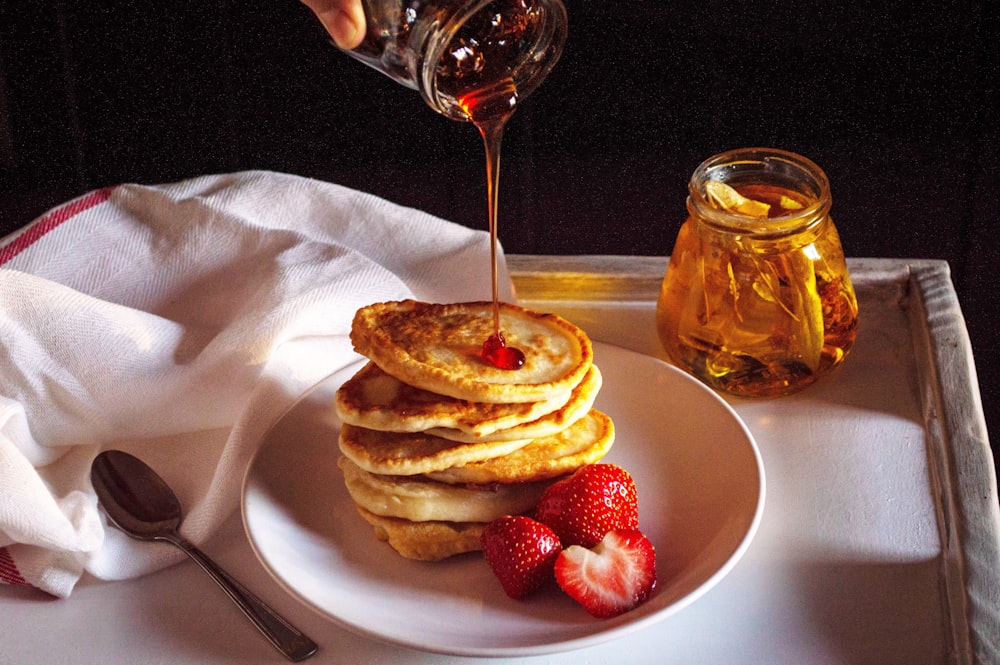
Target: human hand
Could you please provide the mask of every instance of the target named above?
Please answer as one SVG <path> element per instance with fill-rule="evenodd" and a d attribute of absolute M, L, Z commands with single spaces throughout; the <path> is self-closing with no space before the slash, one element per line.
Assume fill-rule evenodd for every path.
<path fill-rule="evenodd" d="M 352 49 L 359 45 L 365 33 L 366 23 L 361 0 L 300 0 L 310 8 L 339 47 L 345 49 Z"/>

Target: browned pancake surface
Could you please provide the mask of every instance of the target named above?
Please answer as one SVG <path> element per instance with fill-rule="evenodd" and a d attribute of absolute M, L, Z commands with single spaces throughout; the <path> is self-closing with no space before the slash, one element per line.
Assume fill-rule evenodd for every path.
<path fill-rule="evenodd" d="M 565 429 L 555 434 L 533 440 L 528 444 L 506 455 L 426 474 L 429 478 L 448 483 L 513 483 L 540 481 L 571 473 L 583 465 L 595 463 L 605 456 L 614 443 L 615 433 L 612 420 L 605 414 L 592 408 L 588 414 Z"/>
<path fill-rule="evenodd" d="M 373 473 L 392 475 L 416 475 L 462 465 L 507 454 L 528 443 L 531 439 L 495 442 L 459 442 L 421 432 L 390 432 L 375 430 L 345 424 L 341 427 L 339 446 L 342 453 L 362 468 Z"/>
<path fill-rule="evenodd" d="M 473 402 L 427 391 L 406 384 L 387 373 L 370 361 L 356 374 L 341 386 L 336 395 L 336 409 L 342 421 L 352 425 L 384 431 L 416 432 L 439 428 L 454 430 L 478 438 L 531 421 L 561 409 L 579 391 L 589 385 L 586 379 L 571 393 L 558 395 L 557 399 L 532 402 L 508 403 Z"/>
<path fill-rule="evenodd" d="M 471 522 L 460 523 L 452 522 L 413 522 L 399 518 L 379 516 L 356 505 L 357 512 L 373 527 L 377 539 L 387 543 L 403 557 L 423 561 L 438 561 L 455 555 L 481 550 L 481 536 L 486 524 Z"/>
<path fill-rule="evenodd" d="M 555 314 L 539 314 L 511 304 L 501 303 L 500 327 L 508 345 L 520 349 L 525 355 L 525 364 L 517 370 L 498 369 L 483 360 L 481 354 L 482 343 L 493 334 L 492 302 L 436 304 L 408 300 L 375 304 L 359 309 L 352 324 L 351 339 L 356 351 L 369 358 L 385 371 L 407 384 L 432 392 L 477 402 L 529 402 L 550 399 L 569 392 L 582 380 L 593 360 L 592 346 L 586 333 Z"/>

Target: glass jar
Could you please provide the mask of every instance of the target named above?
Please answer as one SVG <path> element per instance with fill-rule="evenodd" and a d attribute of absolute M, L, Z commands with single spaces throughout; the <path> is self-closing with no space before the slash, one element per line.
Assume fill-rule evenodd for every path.
<path fill-rule="evenodd" d="M 700 164 L 689 181 L 688 217 L 679 232 L 659 295 L 656 323 L 660 339 L 669 359 L 718 391 L 746 397 L 775 396 L 795 392 L 817 380 L 845 359 L 856 337 L 858 307 L 837 230 L 829 215 L 831 200 L 828 178 L 816 164 L 797 154 L 774 149 L 750 148 L 721 153 Z"/>
<path fill-rule="evenodd" d="M 560 57 L 567 34 L 567 13 L 561 0 L 363 0 L 367 25 L 365 37 L 360 45 L 347 53 L 400 83 L 419 91 L 425 101 L 436 111 L 452 119 L 463 121 L 471 119 L 462 97 L 498 88 L 515 93 L 493 96 L 512 106 L 517 99 L 526 97 L 543 80 Z"/>

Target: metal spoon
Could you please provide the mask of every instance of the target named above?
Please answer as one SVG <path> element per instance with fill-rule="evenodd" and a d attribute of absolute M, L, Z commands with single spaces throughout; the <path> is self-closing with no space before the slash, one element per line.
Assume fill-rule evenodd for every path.
<path fill-rule="evenodd" d="M 294 662 L 305 660 L 319 649 L 314 642 L 286 621 L 239 583 L 197 548 L 177 532 L 181 519 L 181 508 L 176 496 L 163 479 L 141 460 L 125 452 L 113 450 L 100 453 L 92 464 L 91 479 L 99 500 L 108 516 L 123 532 L 136 539 L 169 542 L 186 552 L 229 596 L 262 633 L 285 657 Z"/>

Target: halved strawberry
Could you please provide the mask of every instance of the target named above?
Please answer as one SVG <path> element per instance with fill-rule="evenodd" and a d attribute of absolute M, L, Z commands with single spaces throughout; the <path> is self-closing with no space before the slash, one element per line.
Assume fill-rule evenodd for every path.
<path fill-rule="evenodd" d="M 655 588 L 657 583 L 656 572 L 655 549 L 646 536 L 636 529 L 610 531 L 596 547 L 589 549 L 579 546 L 570 546 L 561 552 L 556 561 L 554 573 L 559 586 L 593 616 L 599 618 L 609 618 L 633 609 L 647 600 Z"/>
<path fill-rule="evenodd" d="M 525 598 L 552 580 L 555 561 L 561 550 L 560 540 L 549 527 L 526 516 L 505 516 L 493 520 L 483 531 L 481 540 L 484 556 L 508 596 L 517 599 Z"/>
<path fill-rule="evenodd" d="M 559 537 L 564 547 L 579 545 L 590 548 L 599 543 L 608 532 L 614 529 L 634 529 L 638 527 L 637 493 L 633 479 L 627 471 L 618 466 L 604 463 L 588 465 L 580 468 L 569 477 L 553 484 L 544 492 L 536 509 L 536 519 L 550 526 Z"/>

